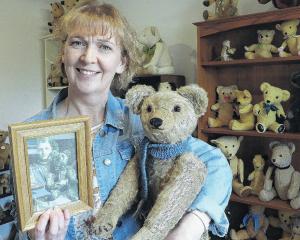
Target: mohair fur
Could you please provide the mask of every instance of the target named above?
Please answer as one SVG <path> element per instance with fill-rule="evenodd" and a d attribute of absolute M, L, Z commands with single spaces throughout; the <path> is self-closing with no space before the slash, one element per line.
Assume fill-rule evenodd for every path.
<path fill-rule="evenodd" d="M 0 170 L 2 170 L 9 164 L 10 154 L 10 145 L 7 143 L 5 143 L 6 139 L 7 139 L 8 133 L 7 131 L 0 130 Z"/>
<path fill-rule="evenodd" d="M 233 102 L 235 101 L 236 97 L 235 90 L 237 90 L 237 86 L 236 85 L 232 85 L 230 86 L 219 86 L 216 88 L 217 96 L 218 94 L 218 99 L 217 103 L 216 103 L 211 106 L 211 110 L 217 112 L 217 116 L 216 118 L 210 117 L 208 119 L 208 126 L 211 127 L 219 127 L 228 126 L 233 117 L 234 108 L 233 107 Z"/>
<path fill-rule="evenodd" d="M 300 173 L 294 169 L 291 163 L 292 159 L 292 155 L 295 150 L 295 146 L 292 142 L 287 143 L 283 143 L 276 141 L 270 142 L 270 148 L 272 152 L 271 160 L 273 165 L 275 166 L 274 187 L 272 185 L 273 181 L 271 178 L 271 174 L 273 170 L 273 167 L 269 167 L 267 171 L 265 180 L 264 185 L 264 189 L 260 192 L 259 196 L 260 200 L 265 201 L 269 201 L 273 199 L 277 194 L 281 200 L 291 200 L 290 204 L 292 208 L 296 209 L 300 208 Z"/>
<path fill-rule="evenodd" d="M 248 177 L 248 181 L 251 181 L 250 185 L 251 189 L 251 193 L 254 195 L 259 195 L 260 192 L 263 188 L 263 186 L 265 178 L 264 171 L 265 161 L 263 157 L 259 154 L 257 154 L 253 159 L 253 164 L 254 170 L 250 173 Z"/>
<path fill-rule="evenodd" d="M 234 136 L 223 136 L 216 139 L 211 139 L 211 143 L 215 144 L 224 154 L 228 160 L 232 171 L 233 176 L 233 180 L 232 184 L 233 186 L 233 191 L 238 195 L 242 197 L 244 197 L 248 196 L 251 192 L 251 187 L 247 186 L 244 186 L 243 181 L 244 183 L 244 164 L 243 160 L 238 158 L 236 155 L 238 150 L 240 146 L 241 141 L 243 140 L 243 135 L 238 138 Z"/>
<path fill-rule="evenodd" d="M 254 105 L 253 110 L 254 115 L 257 116 L 256 130 L 260 133 L 262 133 L 269 129 L 274 132 L 278 133 L 282 133 L 285 129 L 284 125 L 278 122 L 277 123 L 277 118 L 285 119 L 286 115 L 282 106 L 281 102 L 287 101 L 290 97 L 290 92 L 271 85 L 267 82 L 263 82 L 260 86 L 260 90 L 262 91 L 263 95 L 263 100 L 259 103 Z M 276 108 L 267 112 L 264 106 L 266 104 L 271 105 Z"/>
<path fill-rule="evenodd" d="M 192 152 L 187 152 L 174 158 L 164 160 L 160 160 L 149 156 L 146 163 L 148 175 L 149 192 L 151 203 L 151 208 L 142 228 L 130 239 L 135 240 L 161 240 L 165 238 L 170 230 L 172 230 L 182 217 L 197 195 L 202 186 L 206 176 L 206 167 Z M 157 92 L 150 86 L 138 85 L 130 89 L 126 95 L 127 104 L 134 113 L 140 114 L 145 134 L 152 142 L 159 143 L 174 144 L 186 139 L 190 136 L 197 124 L 198 118 L 206 112 L 208 98 L 205 91 L 196 85 L 182 87 L 175 91 L 167 91 Z M 139 180 L 139 158 L 136 154 L 128 164 L 121 176 L 116 186 L 112 191 L 108 199 L 98 213 L 96 219 L 94 226 L 95 232 L 103 238 L 110 238 L 117 224 L 119 218 L 131 208 L 133 204 L 138 202 L 138 196 L 140 183 Z M 150 121 L 155 118 L 162 120 L 162 124 L 156 128 Z M 204 234 L 203 239 L 207 239 L 207 234 Z"/>
<path fill-rule="evenodd" d="M 252 96 L 250 92 L 248 90 L 244 90 L 242 91 L 236 90 L 235 93 L 238 106 L 238 111 L 240 118 L 239 120 L 231 120 L 229 123 L 229 127 L 230 129 L 239 131 L 240 130 L 251 130 L 254 128 L 255 124 L 255 118 L 253 112 L 253 105 L 251 104 L 252 100 Z"/>

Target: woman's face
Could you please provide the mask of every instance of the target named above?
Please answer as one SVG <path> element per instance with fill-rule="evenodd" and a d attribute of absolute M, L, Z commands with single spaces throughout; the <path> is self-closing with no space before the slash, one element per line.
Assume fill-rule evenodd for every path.
<path fill-rule="evenodd" d="M 124 70 L 126 64 L 122 61 L 121 50 L 114 37 L 109 38 L 105 36 L 86 36 L 74 32 L 68 36 L 64 48 L 64 52 L 62 57 L 62 61 L 65 67 L 65 71 L 70 85 L 70 89 L 82 94 L 99 93 L 107 92 L 116 73 L 121 74 Z"/>
<path fill-rule="evenodd" d="M 47 160 L 49 156 L 52 151 L 52 148 L 49 142 L 43 142 L 39 143 L 38 147 L 38 151 L 42 159 L 42 160 L 46 161 Z"/>

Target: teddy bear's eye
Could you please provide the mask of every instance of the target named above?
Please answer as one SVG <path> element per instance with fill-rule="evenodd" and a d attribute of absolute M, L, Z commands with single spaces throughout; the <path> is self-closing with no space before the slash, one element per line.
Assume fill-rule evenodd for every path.
<path fill-rule="evenodd" d="M 292 26 L 289 26 L 290 29 L 292 29 Z"/>
<path fill-rule="evenodd" d="M 266 38 L 268 38 L 268 35 L 265 35 Z"/>
<path fill-rule="evenodd" d="M 232 145 L 233 149 L 235 146 L 236 145 Z"/>
<path fill-rule="evenodd" d="M 280 98 L 278 97 L 280 96 L 276 96 L 276 99 Z"/>
<path fill-rule="evenodd" d="M 268 94 L 268 91 L 265 91 L 265 94 Z"/>
<path fill-rule="evenodd" d="M 242 98 L 246 99 L 248 97 L 245 96 Z"/>
<path fill-rule="evenodd" d="M 147 112 L 151 112 L 152 110 L 152 108 L 149 104 L 146 109 Z"/>
<path fill-rule="evenodd" d="M 225 92 L 222 92 L 223 95 L 225 95 Z"/>
<path fill-rule="evenodd" d="M 227 146 L 224 147 L 227 148 Z"/>
<path fill-rule="evenodd" d="M 178 105 L 174 106 L 174 107 L 173 111 L 176 112 L 180 112 L 181 110 L 180 106 Z"/>
<path fill-rule="evenodd" d="M 282 154 L 280 154 L 279 157 L 282 157 Z"/>

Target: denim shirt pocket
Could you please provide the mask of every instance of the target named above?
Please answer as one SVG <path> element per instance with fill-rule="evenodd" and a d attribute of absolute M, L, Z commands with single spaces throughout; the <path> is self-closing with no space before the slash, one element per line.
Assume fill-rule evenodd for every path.
<path fill-rule="evenodd" d="M 135 152 L 134 146 L 133 146 L 129 140 L 124 140 L 117 143 L 117 149 L 122 159 L 122 160 L 129 161 L 133 156 Z"/>

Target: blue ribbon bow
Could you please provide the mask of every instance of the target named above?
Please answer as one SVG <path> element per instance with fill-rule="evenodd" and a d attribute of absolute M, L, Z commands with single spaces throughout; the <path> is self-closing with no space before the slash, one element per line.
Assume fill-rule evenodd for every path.
<path fill-rule="evenodd" d="M 255 233 L 256 232 L 259 230 L 260 226 L 260 220 L 261 214 L 248 214 L 244 216 L 242 222 L 243 222 L 243 226 L 247 226 L 248 222 L 251 220 L 253 221 Z"/>
<path fill-rule="evenodd" d="M 273 104 L 264 103 L 263 106 L 267 114 L 271 111 L 276 111 L 279 109 Z"/>

